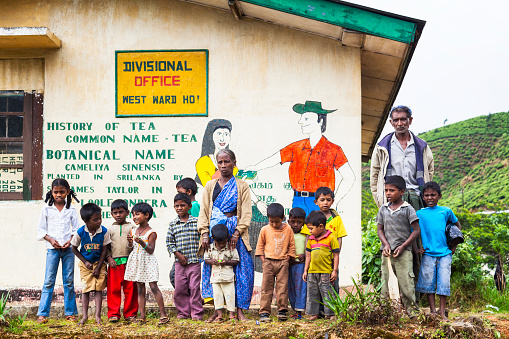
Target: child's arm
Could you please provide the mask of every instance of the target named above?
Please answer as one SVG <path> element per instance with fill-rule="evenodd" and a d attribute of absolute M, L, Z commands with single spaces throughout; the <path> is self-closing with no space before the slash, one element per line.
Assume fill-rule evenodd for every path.
<path fill-rule="evenodd" d="M 63 247 L 58 243 L 59 242 L 47 234 L 42 238 L 45 240 L 49 242 L 55 249 L 59 249 Z"/>
<path fill-rule="evenodd" d="M 218 264 L 223 265 L 230 266 L 234 266 L 238 265 L 239 261 L 240 260 L 226 260 Z"/>
<path fill-rule="evenodd" d="M 183 266 L 186 266 L 187 264 L 187 258 L 179 252 L 177 251 L 173 253 L 178 260 L 178 263 Z"/>
<path fill-rule="evenodd" d="M 290 226 L 287 226 L 289 230 L 289 245 L 287 255 L 287 260 L 290 262 L 294 261 L 296 256 L 296 252 L 295 241 L 293 235 L 293 230 L 292 232 Z"/>
<path fill-rule="evenodd" d="M 337 238 L 337 239 L 339 247 L 338 255 L 341 251 L 342 245 L 342 237 L 341 237 Z"/>
<path fill-rule="evenodd" d="M 146 242 L 138 237 L 135 240 L 140 246 L 150 254 L 151 254 L 154 252 L 155 248 L 155 242 L 157 238 L 157 234 L 155 233 L 151 233 L 149 236 L 148 241 Z"/>
<path fill-rule="evenodd" d="M 401 245 L 395 249 L 394 253 L 394 257 L 398 257 L 409 245 L 411 245 L 420 234 L 420 228 L 418 220 L 416 220 L 410 224 L 413 230 L 411 234 L 407 240 Z"/>
<path fill-rule="evenodd" d="M 387 257 L 390 256 L 391 252 L 390 246 L 387 240 L 386 239 L 384 231 L 384 225 L 378 223 L 377 228 L 377 234 L 383 246 L 383 250 L 382 254 Z"/>
<path fill-rule="evenodd" d="M 72 251 L 76 257 L 78 257 L 79 261 L 80 259 L 86 267 L 87 269 L 91 270 L 93 269 L 93 265 L 83 257 L 83 256 L 78 250 L 76 246 L 72 245 L 72 247 L 71 245 Z"/>
<path fill-rule="evenodd" d="M 304 272 L 302 277 L 305 282 L 307 282 L 307 276 L 310 264 L 311 256 L 311 252 L 306 249 L 306 254 L 305 252 L 306 257 L 305 262 Z"/>
<path fill-rule="evenodd" d="M 63 244 L 61 248 L 64 249 L 66 249 L 70 247 L 72 239 L 74 235 L 74 231 L 75 233 L 79 228 L 79 223 L 76 211 L 73 207 L 73 213 L 72 211 L 70 220 L 72 229 L 71 230 L 72 232 L 71 237 L 68 241 Z"/>
<path fill-rule="evenodd" d="M 112 258 L 111 253 L 111 244 L 107 245 L 107 253 L 106 258 L 109 266 L 113 268 L 116 268 L 117 266 L 115 260 Z"/>
<path fill-rule="evenodd" d="M 101 268 L 104 262 L 107 252 L 107 248 L 109 244 L 107 245 L 103 245 L 102 247 L 100 259 L 99 258 L 98 264 L 94 270 L 93 271 L 93 275 L 97 278 L 99 278 Z"/>
<path fill-rule="evenodd" d="M 263 229 L 267 226 L 265 226 L 261 229 L 257 243 L 255 252 L 255 256 L 258 256 L 263 264 L 264 261 L 265 259 L 264 253 L 265 241 L 265 229 Z"/>
<path fill-rule="evenodd" d="M 338 276 L 339 257 L 339 252 L 333 252 L 333 272 L 331 273 L 330 280 L 332 282 L 336 280 Z"/>
<path fill-rule="evenodd" d="M 218 264 L 217 260 L 213 259 L 206 259 L 205 262 L 206 264 L 211 265 L 218 265 Z"/>

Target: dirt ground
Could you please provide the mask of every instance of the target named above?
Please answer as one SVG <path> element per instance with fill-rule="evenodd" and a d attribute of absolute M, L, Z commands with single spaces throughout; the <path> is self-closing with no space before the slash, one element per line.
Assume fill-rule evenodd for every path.
<path fill-rule="evenodd" d="M 162 327 L 156 325 L 158 320 L 154 318 L 148 320 L 146 325 L 129 324 L 122 322 L 111 324 L 106 321 L 104 325 L 99 326 L 90 320 L 84 327 L 61 319 L 51 319 L 47 324 L 39 325 L 32 319 L 25 321 L 18 333 L 12 333 L 5 327 L 0 327 L 0 338 L 177 338 L 181 339 L 192 338 L 329 338 L 369 338 L 373 339 L 396 338 L 509 338 L 509 315 L 478 315 L 474 316 L 462 314 L 457 315 L 453 314 L 449 324 L 443 323 L 436 319 L 422 317 L 418 320 L 402 319 L 399 325 L 367 326 L 360 324 L 348 324 L 326 320 L 311 322 L 304 320 L 290 320 L 286 322 L 278 322 L 274 319 L 270 324 L 257 324 L 255 319 L 248 322 L 226 322 L 215 324 L 170 318 L 170 322 Z"/>

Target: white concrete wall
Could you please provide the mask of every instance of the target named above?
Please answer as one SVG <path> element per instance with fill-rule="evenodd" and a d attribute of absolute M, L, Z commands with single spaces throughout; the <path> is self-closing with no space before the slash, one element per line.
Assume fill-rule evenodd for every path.
<path fill-rule="evenodd" d="M 164 0 L 140 1 L 40 1 L 10 2 L 2 6 L 2 26 L 46 26 L 62 40 L 62 49 L 44 54 L 44 193 L 57 174 L 79 175 L 79 179 L 68 179 L 72 186 L 87 187 L 95 192 L 77 194 L 83 201 L 120 198 L 164 200 L 168 206 L 155 208 L 157 216 L 150 224 L 158 233 L 156 252 L 160 266 L 160 286 L 169 287 L 168 275 L 171 263 L 165 247 L 165 236 L 168 222 L 177 216 L 172 207 L 177 175 L 195 177 L 195 161 L 200 157 L 202 137 L 208 121 L 215 118 L 229 119 L 233 126 L 230 148 L 236 153 L 240 170 L 257 163 L 292 142 L 306 138 L 297 122 L 300 116 L 292 111 L 292 105 L 310 100 L 321 101 L 325 109 L 338 109 L 328 117 L 326 138 L 342 147 L 356 176 L 355 184 L 338 206 L 349 236 L 343 242 L 340 264 L 341 285 L 349 285 L 351 276 L 361 273 L 360 187 L 361 183 L 360 145 L 361 131 L 361 90 L 360 53 L 359 49 L 342 47 L 340 42 L 248 19 L 237 22 L 230 13 L 181 2 Z M 153 50 L 209 49 L 209 117 L 115 118 L 115 50 Z M 0 287 L 39 287 L 43 284 L 45 264 L 45 245 L 35 241 L 37 220 L 43 203 L 39 201 L 22 202 L 2 201 L 0 205 L 0 273 Z M 273 183 L 272 190 L 255 190 L 258 195 L 272 196 L 287 208 L 291 208 L 292 192 L 282 188 L 288 181 L 288 164 L 276 166 L 259 173 L 259 182 Z M 134 149 L 147 150 L 174 149 L 175 160 L 149 160 L 145 163 L 164 164 L 165 171 L 144 173 L 122 171 L 122 164 L 142 163 L 135 159 Z M 72 150 L 115 150 L 119 160 L 105 161 L 81 161 L 46 159 L 47 151 Z M 115 144 L 66 143 L 66 137 L 80 134 L 116 136 Z M 92 123 L 91 131 L 48 131 L 48 122 Z M 79 163 L 108 164 L 109 172 L 66 171 L 66 165 Z M 157 135 L 160 142 L 145 144 L 122 143 L 122 135 Z M 159 174 L 160 180 L 144 181 L 120 181 L 116 179 L 119 174 Z M 115 194 L 107 192 L 107 186 L 138 187 L 140 194 Z M 132 130 L 131 122 L 153 123 L 154 130 Z M 173 134 L 195 135 L 197 142 L 175 142 Z M 107 130 L 105 125 L 116 122 L 120 128 L 115 131 Z M 162 195 L 150 193 L 153 186 L 163 187 Z M 102 180 L 94 180 L 94 174 L 104 175 Z M 22 57 L 30 57 L 30 52 L 19 52 Z M 5 51 L 11 58 L 18 52 Z M 110 224 L 113 219 L 104 219 L 103 224 Z M 36 88 L 5 88 L 31 90 Z M 80 281 L 76 269 L 76 284 Z"/>

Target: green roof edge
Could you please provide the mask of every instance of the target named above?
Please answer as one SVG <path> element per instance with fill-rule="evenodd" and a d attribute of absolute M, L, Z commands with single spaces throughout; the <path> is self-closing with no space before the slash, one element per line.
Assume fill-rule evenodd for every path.
<path fill-rule="evenodd" d="M 354 5 L 351 6 L 345 3 L 323 0 L 241 0 L 241 1 L 252 4 L 323 22 L 343 27 L 349 29 L 409 44 L 414 42 L 417 26 L 414 22 L 408 21 L 367 10 Z"/>

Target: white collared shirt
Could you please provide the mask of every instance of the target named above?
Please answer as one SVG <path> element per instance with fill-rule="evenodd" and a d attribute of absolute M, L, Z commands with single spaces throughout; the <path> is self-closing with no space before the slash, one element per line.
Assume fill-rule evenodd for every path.
<path fill-rule="evenodd" d="M 391 139 L 390 149 L 391 153 L 391 167 L 393 168 L 388 169 L 388 175 L 398 175 L 404 178 L 407 190 L 413 189 L 420 196 L 419 186 L 417 180 L 417 169 L 416 162 L 415 145 L 413 136 L 410 132 L 410 141 L 407 142 L 407 146 L 404 151 L 395 133 L 394 134 Z"/>
<path fill-rule="evenodd" d="M 48 235 L 53 238 L 61 245 L 63 245 L 71 239 L 72 234 L 78 230 L 79 226 L 79 222 L 76 210 L 72 206 L 68 209 L 64 207 L 60 212 L 54 205 L 50 206 L 46 205 L 42 208 L 38 224 L 38 229 L 37 240 L 42 241 L 46 235 Z M 46 249 L 54 249 L 54 247 L 46 240 Z"/>

